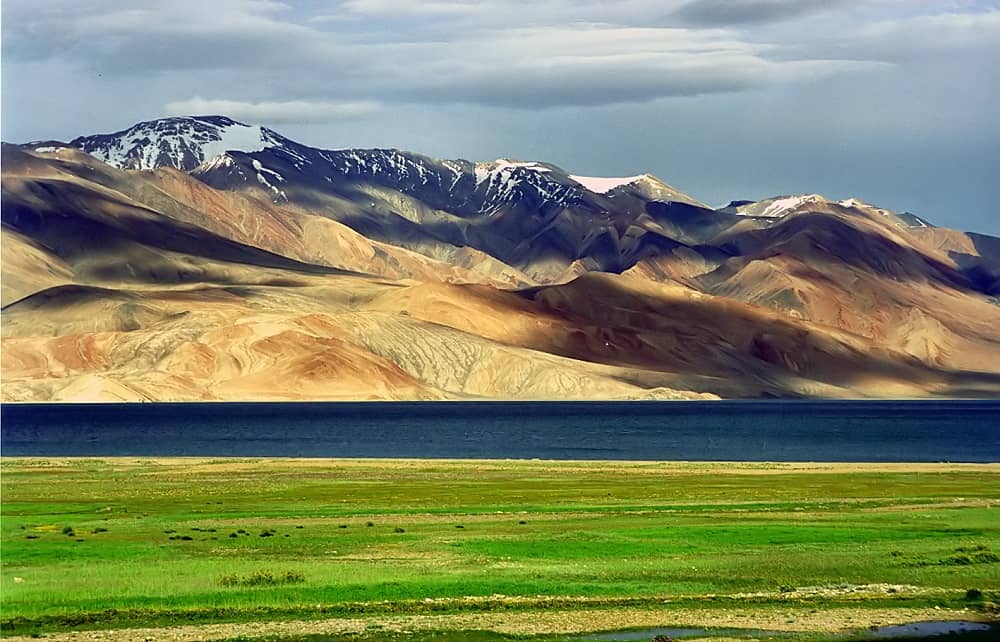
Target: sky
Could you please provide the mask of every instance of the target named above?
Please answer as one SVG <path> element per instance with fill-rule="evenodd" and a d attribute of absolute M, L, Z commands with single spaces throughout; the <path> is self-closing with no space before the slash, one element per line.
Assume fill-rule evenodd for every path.
<path fill-rule="evenodd" d="M 4 0 L 2 4 L 2 139 L 11 143 L 119 131 L 138 121 L 173 115 L 225 114 L 248 123 L 266 125 L 302 143 L 324 148 L 393 147 L 445 158 L 542 160 L 580 175 L 627 176 L 648 172 L 711 205 L 786 194 L 819 193 L 832 198 L 856 197 L 898 211 L 912 211 L 940 225 L 1000 236 L 1000 0 L 363 0 L 280 2 L 273 0 Z"/>

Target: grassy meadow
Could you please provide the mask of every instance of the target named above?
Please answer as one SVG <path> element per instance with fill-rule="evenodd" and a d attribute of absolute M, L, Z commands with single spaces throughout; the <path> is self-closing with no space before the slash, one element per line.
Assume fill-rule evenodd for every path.
<path fill-rule="evenodd" d="M 440 616 L 443 628 L 479 627 L 518 635 L 702 622 L 738 623 L 724 614 L 759 612 L 756 622 L 795 630 L 795 612 L 822 624 L 822 613 L 850 609 L 849 622 L 906 621 L 932 610 L 967 613 L 967 619 L 994 619 L 1000 595 L 1000 465 L 839 465 L 488 461 L 111 459 L 3 459 L 2 464 L 2 626 L 5 634 L 55 633 L 73 629 L 284 620 L 380 622 L 378 618 Z M 574 629 L 523 623 L 576 611 Z M 505 629 L 493 615 L 540 614 Z"/>

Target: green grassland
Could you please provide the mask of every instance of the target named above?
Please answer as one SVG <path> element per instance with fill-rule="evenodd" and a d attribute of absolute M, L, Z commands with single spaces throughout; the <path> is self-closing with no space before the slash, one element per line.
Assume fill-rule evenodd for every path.
<path fill-rule="evenodd" d="M 784 609 L 790 604 L 813 611 L 843 607 L 879 609 L 967 609 L 973 618 L 991 618 L 1000 595 L 1000 466 L 795 465 L 505 461 L 8 459 L 2 460 L 2 627 L 8 633 L 204 622 L 597 609 L 663 611 L 663 624 L 672 624 L 671 612 L 743 608 Z"/>

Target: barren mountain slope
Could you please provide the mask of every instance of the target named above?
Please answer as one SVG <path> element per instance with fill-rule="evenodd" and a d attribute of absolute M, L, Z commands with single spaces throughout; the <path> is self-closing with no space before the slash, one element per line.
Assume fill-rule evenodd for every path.
<path fill-rule="evenodd" d="M 228 220 L 212 222 L 211 217 L 233 217 L 226 207 L 202 207 L 202 227 L 167 216 L 101 184 L 30 161 L 16 174 L 13 163 L 5 163 L 3 208 L 4 282 L 11 285 L 3 315 L 3 396 L 5 400 L 130 399 L 398 399 L 487 396 L 536 398 L 682 396 L 686 393 L 618 381 L 615 368 L 571 360 L 460 333 L 377 309 L 365 311 L 365 302 L 402 285 L 297 260 L 226 238 L 223 233 L 247 240 Z M 252 239 L 273 247 L 277 233 Z"/>
<path fill-rule="evenodd" d="M 556 282 L 574 275 L 573 262 L 584 261 L 588 269 L 618 271 L 634 263 L 634 254 L 641 251 L 645 236 L 657 237 L 662 231 L 645 212 L 647 203 L 669 200 L 704 207 L 700 202 L 648 174 L 616 178 L 576 176 L 548 163 L 501 158 L 494 161 L 441 160 L 393 149 L 325 150 L 303 145 L 269 129 L 240 123 L 220 115 L 170 118 L 140 123 L 116 133 L 79 137 L 68 144 L 114 166 L 128 169 L 177 168 L 220 190 L 253 194 L 255 198 L 293 206 L 342 222 L 370 239 L 413 250 L 432 258 L 451 261 L 460 248 L 473 248 L 542 282 Z M 34 147 L 45 154 L 59 147 L 48 143 Z"/>
<path fill-rule="evenodd" d="M 364 277 L 310 275 L 279 285 L 236 286 L 202 285 L 184 289 L 127 291 L 65 286 L 34 295 L 5 309 L 3 393 L 5 400 L 134 399 L 428 399 L 482 397 L 523 398 L 684 398 L 696 395 L 654 384 L 635 385 L 622 380 L 623 369 L 566 358 L 492 340 L 365 305 L 399 286 Z"/>
<path fill-rule="evenodd" d="M 978 276 L 989 256 L 961 262 L 927 242 L 928 234 L 954 236 L 956 232 L 937 228 L 902 226 L 880 210 L 814 200 L 809 205 L 781 215 L 772 226 L 753 230 L 728 230 L 712 241 L 733 255 L 717 269 L 699 276 L 696 287 L 711 293 L 771 307 L 789 315 L 848 331 L 873 340 L 879 345 L 904 351 L 932 365 L 956 369 L 995 371 L 1000 360 L 1000 307 Z"/>
<path fill-rule="evenodd" d="M 159 139 L 140 129 L 126 135 L 73 141 L 124 170 L 62 145 L 3 146 L 3 399 L 214 399 L 673 398 L 768 396 L 995 396 L 1000 394 L 1000 313 L 996 285 L 1000 269 L 1000 240 L 935 228 L 913 215 L 899 215 L 852 199 L 836 203 L 815 195 L 783 197 L 712 210 L 647 175 L 616 179 L 576 176 L 544 163 L 441 161 L 394 150 L 317 150 L 228 119 L 202 122 L 191 135 L 189 119 L 163 121 Z M 233 131 L 258 137 L 236 141 Z"/>
<path fill-rule="evenodd" d="M 187 175 L 168 168 L 153 171 L 127 172 L 116 169 L 69 148 L 59 148 L 37 156 L 5 144 L 3 154 L 5 211 L 14 212 L 25 202 L 28 208 L 50 207 L 57 203 L 100 219 L 122 204 L 155 213 L 153 218 L 164 218 L 194 226 L 218 236 L 299 261 L 392 278 L 410 278 L 486 282 L 506 287 L 528 283 L 524 275 L 492 258 L 478 255 L 473 251 L 458 254 L 454 262 L 440 261 L 397 247 L 371 241 L 349 228 L 326 217 L 239 193 L 214 190 Z M 8 227 L 17 225 L 12 217 Z"/>

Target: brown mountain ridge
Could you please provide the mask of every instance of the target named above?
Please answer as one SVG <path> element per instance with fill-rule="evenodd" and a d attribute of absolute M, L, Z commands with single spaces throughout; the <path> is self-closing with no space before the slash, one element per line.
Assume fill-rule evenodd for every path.
<path fill-rule="evenodd" d="M 4 145 L 2 163 L 2 397 L 4 401 L 462 399 L 680 399 L 762 397 L 996 397 L 1000 390 L 1000 239 L 946 229 L 852 199 L 837 202 L 816 195 L 786 196 L 714 210 L 649 175 L 611 179 L 575 176 L 546 163 L 500 159 L 490 163 L 438 160 L 395 150 L 318 150 L 221 116 L 145 122 L 122 132 L 63 143 Z"/>

